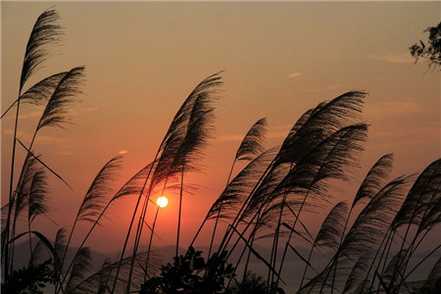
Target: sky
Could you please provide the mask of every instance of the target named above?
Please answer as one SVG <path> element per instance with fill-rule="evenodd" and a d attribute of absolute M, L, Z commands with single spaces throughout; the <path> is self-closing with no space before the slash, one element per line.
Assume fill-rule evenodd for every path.
<path fill-rule="evenodd" d="M 397 3 L 376 2 L 354 3 L 93 3 L 32 3 L 2 2 L 2 77 L 2 110 L 16 98 L 24 47 L 35 19 L 47 8 L 55 8 L 59 13 L 65 33 L 61 44 L 54 47 L 44 67 L 31 79 L 31 83 L 53 73 L 63 71 L 79 65 L 85 65 L 87 78 L 80 96 L 70 112 L 71 124 L 64 129 L 45 129 L 37 139 L 35 149 L 49 165 L 63 175 L 73 187 L 73 192 L 54 178 L 50 179 L 50 220 L 43 218 L 34 224 L 52 236 L 60 224 L 69 228 L 77 209 L 92 179 L 106 161 L 118 154 L 124 154 L 124 164 L 115 183 L 115 188 L 151 160 L 173 116 L 186 96 L 199 81 L 210 74 L 223 70 L 224 85 L 216 105 L 216 132 L 205 152 L 201 173 L 188 175 L 188 182 L 199 187 L 193 195 L 186 195 L 183 204 L 183 245 L 188 243 L 210 205 L 222 190 L 236 149 L 247 129 L 259 118 L 266 117 L 269 123 L 267 141 L 268 147 L 278 144 L 301 114 L 321 101 L 332 98 L 348 90 L 363 90 L 369 92 L 363 116 L 370 125 L 369 139 L 357 170 L 351 171 L 353 182 L 336 184 L 332 191 L 335 201 L 350 199 L 363 175 L 376 159 L 385 153 L 392 152 L 396 155 L 393 175 L 408 174 L 420 171 L 441 154 L 440 74 L 423 62 L 415 63 L 408 54 L 408 47 L 424 37 L 423 29 L 439 22 L 441 2 Z M 135 199 L 127 199 L 112 206 L 105 220 L 92 239 L 91 244 L 102 251 L 115 251 L 122 243 Z M 158 230 L 160 234 L 155 241 L 159 245 L 173 244 L 175 237 L 177 195 L 169 194 L 170 205 L 159 213 Z M 2 196 L 6 195 L 10 163 L 13 116 L 9 115 L 1 120 L 2 142 Z M 19 138 L 28 143 L 42 109 L 26 105 L 21 114 Z M 307 216 L 307 224 L 317 225 L 325 214 Z M 201 240 L 205 243 L 209 232 L 204 230 Z M 79 228 L 78 235 L 85 231 L 86 224 Z"/>

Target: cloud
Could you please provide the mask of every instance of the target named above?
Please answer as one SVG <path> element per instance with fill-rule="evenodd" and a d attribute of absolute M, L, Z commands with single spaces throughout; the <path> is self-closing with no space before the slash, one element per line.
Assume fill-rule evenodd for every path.
<path fill-rule="evenodd" d="M 268 139 L 279 139 L 283 138 L 287 135 L 289 130 L 292 127 L 289 125 L 278 125 L 280 126 L 275 126 L 271 128 L 268 132 L 265 137 Z M 218 137 L 217 140 L 223 142 L 238 142 L 242 141 L 245 135 L 245 133 L 243 134 L 225 134 Z"/>
<path fill-rule="evenodd" d="M 243 135 L 235 134 L 226 134 L 218 137 L 217 140 L 222 142 L 229 141 L 241 141 L 243 139 Z"/>
<path fill-rule="evenodd" d="M 383 102 L 371 103 L 371 105 L 367 106 L 367 111 L 372 117 L 376 117 L 380 116 L 380 117 L 403 116 L 411 116 L 416 114 L 423 113 L 424 111 L 419 103 L 410 99 L 406 99 L 406 100 L 384 101 Z"/>
<path fill-rule="evenodd" d="M 124 150 L 120 150 L 118 153 L 119 155 L 123 155 L 128 153 L 128 150 L 122 149 Z"/>
<path fill-rule="evenodd" d="M 414 60 L 407 51 L 406 53 L 392 54 L 382 55 L 378 55 L 372 54 L 368 56 L 369 59 L 388 63 L 399 64 L 409 64 L 414 63 Z"/>
<path fill-rule="evenodd" d="M 87 112 L 95 112 L 99 110 L 99 107 L 95 106 L 89 106 L 91 107 L 86 107 L 82 109 L 82 111 Z"/>
<path fill-rule="evenodd" d="M 302 76 L 303 74 L 299 72 L 292 72 L 294 73 L 290 73 L 288 76 L 289 79 L 292 79 Z"/>
<path fill-rule="evenodd" d="M 59 144 L 63 142 L 65 142 L 65 140 L 64 138 L 59 136 L 43 135 L 38 135 L 37 139 L 38 143 L 46 145 L 52 145 Z"/>

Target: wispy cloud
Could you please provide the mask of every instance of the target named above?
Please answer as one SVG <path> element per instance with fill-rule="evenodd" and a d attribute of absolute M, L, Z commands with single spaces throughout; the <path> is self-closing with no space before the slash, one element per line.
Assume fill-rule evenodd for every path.
<path fill-rule="evenodd" d="M 406 116 L 424 112 L 420 104 L 410 99 L 403 100 L 404 99 L 400 100 L 390 101 L 377 102 L 367 106 L 367 112 L 373 117 L 381 117 L 402 116 Z"/>
<path fill-rule="evenodd" d="M 243 139 L 243 135 L 237 134 L 223 134 L 225 135 L 220 135 L 217 139 L 217 140 L 222 142 L 235 141 L 241 141 Z"/>
<path fill-rule="evenodd" d="M 124 155 L 128 153 L 128 150 L 122 149 L 124 150 L 121 150 L 117 153 L 120 155 Z"/>
<path fill-rule="evenodd" d="M 288 76 L 289 79 L 292 79 L 302 76 L 303 74 L 299 72 L 292 72 L 294 73 L 290 73 Z"/>
<path fill-rule="evenodd" d="M 268 139 L 281 139 L 285 137 L 288 133 L 289 129 L 293 126 L 289 125 L 277 125 L 279 126 L 274 126 L 270 129 L 266 135 L 267 140 Z M 217 139 L 217 140 L 222 142 L 241 141 L 243 138 L 245 134 L 223 134 L 225 135 L 220 135 Z"/>
<path fill-rule="evenodd" d="M 380 61 L 388 63 L 399 64 L 407 64 L 414 63 L 414 60 L 407 51 L 404 53 L 392 54 L 380 55 L 372 54 L 368 56 L 369 59 L 374 60 Z"/>
<path fill-rule="evenodd" d="M 71 156 L 74 154 L 72 153 L 74 152 L 65 150 L 63 151 L 58 152 L 59 155 L 64 156 Z"/>

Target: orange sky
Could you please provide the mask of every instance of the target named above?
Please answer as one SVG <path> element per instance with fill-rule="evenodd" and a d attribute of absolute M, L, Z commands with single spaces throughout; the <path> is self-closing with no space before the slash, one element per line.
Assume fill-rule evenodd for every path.
<path fill-rule="evenodd" d="M 191 182 L 200 186 L 197 194 L 185 198 L 183 243 L 188 242 L 211 202 L 222 189 L 236 147 L 247 128 L 260 117 L 267 116 L 269 123 L 268 146 L 277 144 L 302 112 L 323 100 L 334 97 L 347 90 L 366 90 L 370 93 L 363 117 L 371 124 L 368 143 L 362 161 L 363 168 L 354 175 L 357 180 L 375 159 L 386 152 L 394 152 L 396 161 L 394 174 L 417 172 L 440 155 L 440 75 L 422 63 L 415 64 L 406 51 L 410 44 L 423 37 L 422 30 L 439 22 L 440 2 L 424 3 L 372 3 L 149 3 L 59 3 L 55 5 L 65 29 L 63 45 L 56 48 L 44 68 L 32 80 L 78 65 L 87 66 L 87 80 L 81 100 L 72 110 L 73 125 L 64 130 L 53 129 L 42 132 L 36 143 L 36 149 L 51 166 L 65 176 L 74 188 L 73 193 L 51 178 L 50 214 L 57 223 L 69 226 L 88 185 L 103 163 L 119 152 L 127 153 L 119 184 L 150 160 L 179 105 L 195 84 L 209 74 L 223 70 L 225 83 L 216 111 L 216 136 L 207 149 L 203 173 L 187 177 Z M 24 47 L 33 23 L 40 12 L 54 5 L 46 3 L 2 3 L 2 108 L 15 98 Z M 92 240 L 93 244 L 104 250 L 116 250 L 123 238 L 122 230 L 127 226 L 132 202 L 127 201 L 112 208 L 104 225 Z M 158 228 L 162 233 L 157 244 L 172 244 L 175 237 L 176 200 L 172 195 L 170 206 L 160 214 Z M 2 183 L 6 183 L 9 170 L 10 144 L 12 120 L 10 116 L 2 121 Z M 27 142 L 41 109 L 24 107 L 19 137 Z M 337 198 L 350 199 L 353 185 L 335 190 Z M 52 234 L 56 226 L 43 219 L 36 224 Z M 7 185 L 2 184 L 2 195 L 6 195 Z"/>

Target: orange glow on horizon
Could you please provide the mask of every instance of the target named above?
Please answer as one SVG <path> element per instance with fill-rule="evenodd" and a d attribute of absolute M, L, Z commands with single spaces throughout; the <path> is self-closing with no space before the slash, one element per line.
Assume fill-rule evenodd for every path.
<path fill-rule="evenodd" d="M 169 202 L 167 197 L 165 196 L 161 196 L 157 198 L 156 203 L 160 208 L 164 208 L 168 206 L 168 202 Z"/>

